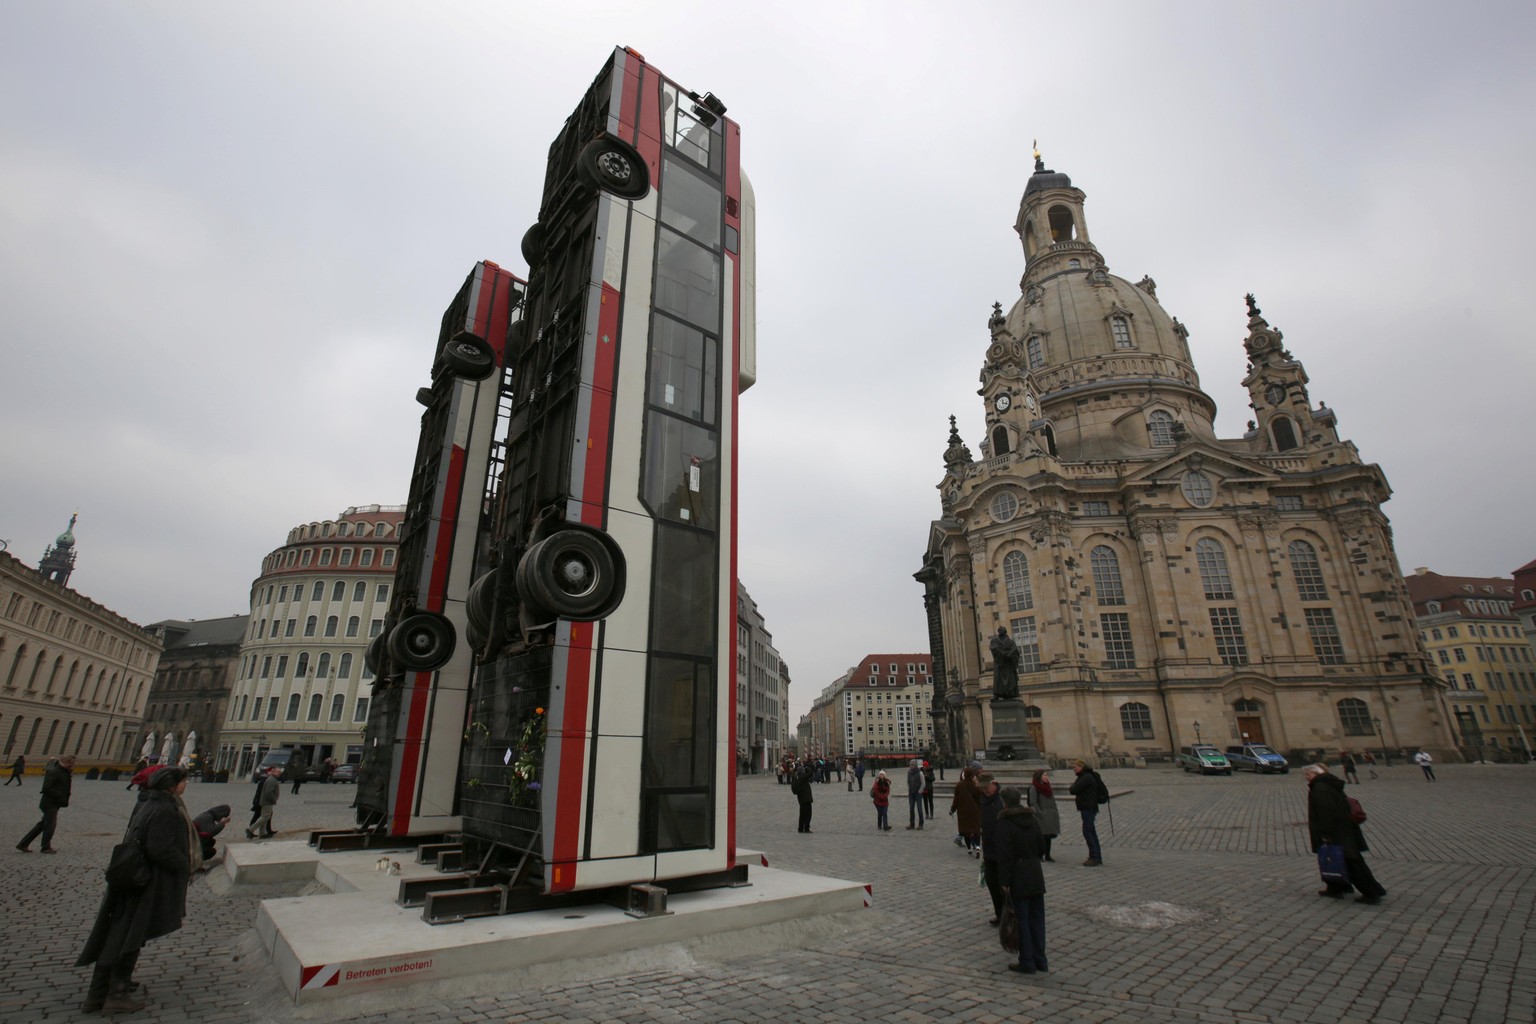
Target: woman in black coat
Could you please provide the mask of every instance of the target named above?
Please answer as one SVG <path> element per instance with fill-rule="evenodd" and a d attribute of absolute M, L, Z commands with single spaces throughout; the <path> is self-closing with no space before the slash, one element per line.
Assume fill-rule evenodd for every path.
<path fill-rule="evenodd" d="M 1330 774 L 1325 765 L 1315 764 L 1304 768 L 1304 776 L 1308 784 L 1308 822 L 1310 842 L 1314 853 L 1327 842 L 1342 846 L 1348 882 L 1328 880 L 1318 895 L 1340 899 L 1353 888 L 1359 890 L 1358 903 L 1377 903 L 1387 892 L 1374 877 L 1361 855 L 1369 850 L 1359 825 L 1352 820 L 1350 804 L 1344 792 L 1345 782 Z"/>
<path fill-rule="evenodd" d="M 1019 961 L 1008 966 L 1011 971 L 1027 974 L 1046 971 L 1045 938 L 1044 876 L 1041 861 L 1044 851 L 1044 839 L 1033 811 L 1022 805 L 1018 790 L 1009 788 L 1001 791 L 1003 810 L 999 813 L 996 829 L 997 860 L 1000 879 L 1010 898 L 1019 924 Z"/>
<path fill-rule="evenodd" d="M 144 942 L 180 929 L 184 915 L 189 875 L 201 864 L 200 841 L 180 797 L 186 786 L 187 771 L 175 768 L 163 768 L 152 777 L 142 800 L 137 804 L 127 831 L 138 840 L 151 871 L 151 881 L 141 889 L 109 885 L 77 966 L 96 965 L 82 1009 L 87 1012 L 124 1013 L 142 1009 L 147 1004 L 133 992 L 132 973 Z"/>

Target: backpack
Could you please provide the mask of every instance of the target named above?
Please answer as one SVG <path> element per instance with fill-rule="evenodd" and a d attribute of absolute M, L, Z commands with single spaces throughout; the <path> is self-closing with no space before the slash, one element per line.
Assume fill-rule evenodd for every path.
<path fill-rule="evenodd" d="M 1346 797 L 1350 811 L 1350 820 L 1357 825 L 1367 822 L 1367 815 L 1359 801 L 1352 797 Z"/>
<path fill-rule="evenodd" d="M 1104 805 L 1109 803 L 1111 798 L 1106 785 L 1100 776 L 1095 773 L 1095 794 L 1096 802 L 1100 805 Z"/>

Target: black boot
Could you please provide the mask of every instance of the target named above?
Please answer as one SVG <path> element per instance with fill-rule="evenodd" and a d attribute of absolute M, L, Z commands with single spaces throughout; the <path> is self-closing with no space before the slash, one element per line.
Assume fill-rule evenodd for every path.
<path fill-rule="evenodd" d="M 98 1012 L 103 1008 L 111 983 L 111 968 L 98 963 L 95 967 L 85 998 L 80 1007 L 83 1012 L 92 1013 Z"/>
<path fill-rule="evenodd" d="M 135 1012 L 147 1007 L 147 1001 L 140 996 L 134 994 L 131 981 L 114 981 L 100 1011 L 105 1015 Z"/>

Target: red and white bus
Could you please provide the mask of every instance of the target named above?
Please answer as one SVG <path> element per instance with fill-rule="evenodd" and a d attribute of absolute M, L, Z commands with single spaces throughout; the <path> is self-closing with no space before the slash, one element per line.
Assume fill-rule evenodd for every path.
<path fill-rule="evenodd" d="M 401 536 L 398 565 L 385 631 L 370 641 L 366 661 L 376 676 L 358 781 L 359 822 L 393 837 L 458 830 L 457 778 L 472 668 L 472 643 L 466 643 L 468 589 L 480 566 L 489 519 L 487 500 L 499 406 L 504 407 L 509 390 L 504 368 L 506 339 L 523 301 L 525 283 L 494 263 L 485 260 L 475 266 L 443 316 L 429 387 L 416 395 L 425 408 Z"/>
<path fill-rule="evenodd" d="M 715 96 L 688 92 L 627 48 L 613 53 L 550 149 L 539 220 L 522 241 L 530 272 L 522 320 L 510 328 L 507 353 L 513 395 L 486 571 L 468 596 L 478 664 L 464 734 L 459 792 L 466 863 L 490 863 L 502 850 L 519 865 L 515 881 L 551 894 L 659 880 L 720 876 L 734 868 L 737 396 L 755 380 L 753 194 L 740 166 L 740 131 Z"/>

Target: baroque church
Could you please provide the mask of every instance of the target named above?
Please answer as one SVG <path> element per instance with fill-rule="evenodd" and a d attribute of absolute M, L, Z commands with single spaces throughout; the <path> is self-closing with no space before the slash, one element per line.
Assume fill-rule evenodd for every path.
<path fill-rule="evenodd" d="M 1090 236 L 1082 191 L 1036 156 L 1015 225 L 1026 255 L 1020 296 L 1008 312 L 995 305 L 980 380 L 987 427 L 975 458 L 951 421 L 940 491 L 941 517 L 931 523 L 922 569 L 936 686 L 933 710 L 941 753 L 965 757 L 990 745 L 993 672 L 988 640 L 1004 627 L 1019 647 L 1019 688 L 1029 735 L 1045 757 L 1114 764 L 1169 760 L 1182 745 L 1260 743 L 1306 758 L 1347 749 L 1429 750 L 1438 758 L 1456 758 L 1442 691 L 1420 644 L 1383 504 L 1391 494 L 1384 473 L 1339 436 L 1334 411 L 1311 400 L 1304 368 L 1248 296 L 1246 387 L 1255 416 L 1240 439 L 1216 436 L 1214 402 L 1200 387 L 1183 325 L 1160 305 L 1150 277 L 1135 284 L 1112 274 Z"/>

